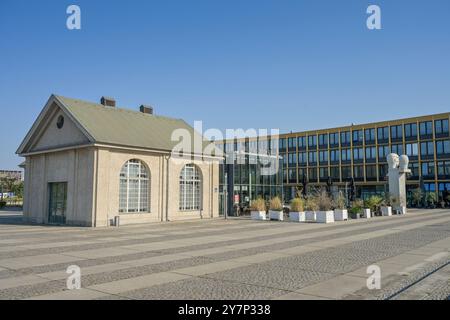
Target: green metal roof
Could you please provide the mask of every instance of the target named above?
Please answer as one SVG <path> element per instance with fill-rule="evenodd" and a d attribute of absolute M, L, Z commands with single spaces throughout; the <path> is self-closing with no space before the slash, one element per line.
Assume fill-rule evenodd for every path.
<path fill-rule="evenodd" d="M 101 104 L 98 104 L 59 96 L 55 96 L 94 140 L 94 142 L 108 144 L 149 149 L 154 149 L 166 151 L 171 151 L 180 141 L 172 141 L 171 137 L 173 132 L 178 129 L 186 129 L 191 135 L 192 146 L 194 139 L 194 135 L 203 140 L 201 135 L 183 120 L 141 113 L 142 112 L 112 107 L 106 107 Z M 203 147 L 211 142 L 203 141 Z"/>

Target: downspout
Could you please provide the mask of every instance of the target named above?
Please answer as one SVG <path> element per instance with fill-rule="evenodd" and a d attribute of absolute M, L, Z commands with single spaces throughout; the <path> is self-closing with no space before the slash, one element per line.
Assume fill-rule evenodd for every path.
<path fill-rule="evenodd" d="M 169 173 L 170 169 L 169 162 L 171 157 L 169 156 L 164 156 L 166 160 L 167 167 L 166 176 L 166 209 L 165 207 L 166 213 L 166 220 L 168 223 L 169 219 L 169 212 L 168 208 L 169 200 L 169 187 L 170 185 L 169 180 L 170 176 Z"/>

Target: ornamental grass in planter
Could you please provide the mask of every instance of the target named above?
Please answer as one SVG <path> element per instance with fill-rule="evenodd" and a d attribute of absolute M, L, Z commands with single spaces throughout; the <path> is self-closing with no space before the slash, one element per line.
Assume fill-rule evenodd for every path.
<path fill-rule="evenodd" d="M 254 220 L 266 220 L 266 207 L 265 200 L 261 198 L 258 198 L 258 199 L 251 201 L 250 209 L 251 211 L 251 219 Z"/>
<path fill-rule="evenodd" d="M 338 196 L 335 200 L 334 206 L 335 208 L 334 213 L 334 217 L 335 221 L 344 221 L 348 220 L 348 213 L 346 205 L 346 199 L 344 195 L 343 195 L 341 191 Z"/>
<path fill-rule="evenodd" d="M 308 195 L 305 202 L 305 208 L 306 212 L 305 213 L 306 221 L 311 221 L 315 222 L 316 220 L 316 211 L 318 211 L 318 206 L 317 201 L 315 197 L 311 195 Z"/>
<path fill-rule="evenodd" d="M 383 200 L 383 198 L 379 196 L 373 195 L 375 196 L 370 196 L 364 203 L 364 218 L 368 218 L 367 219 L 372 217 L 372 213 L 374 216 L 377 211 L 378 213 L 379 207 L 380 207 Z"/>
<path fill-rule="evenodd" d="M 300 222 L 305 222 L 306 220 L 306 216 L 304 211 L 305 209 L 305 201 L 301 198 L 294 198 L 291 202 L 290 206 L 290 210 L 289 217 L 291 221 Z"/>
<path fill-rule="evenodd" d="M 382 216 L 392 216 L 392 210 L 391 199 L 392 197 L 390 193 L 386 193 L 383 201 L 381 204 L 381 212 Z"/>
<path fill-rule="evenodd" d="M 334 212 L 332 209 L 332 200 L 331 198 L 325 190 L 321 190 L 317 196 L 317 200 L 318 210 L 316 213 L 316 222 L 321 223 L 333 223 L 334 221 Z"/>
<path fill-rule="evenodd" d="M 283 210 L 283 206 L 281 201 L 279 197 L 275 197 L 271 199 L 269 205 L 269 216 L 270 220 L 272 220 L 283 221 L 284 215 Z"/>

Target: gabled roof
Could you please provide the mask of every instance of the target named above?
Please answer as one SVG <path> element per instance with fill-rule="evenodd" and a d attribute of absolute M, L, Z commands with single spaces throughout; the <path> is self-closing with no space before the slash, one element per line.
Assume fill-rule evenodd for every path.
<path fill-rule="evenodd" d="M 190 126 L 184 120 L 142 113 L 142 112 L 112 107 L 105 107 L 105 105 L 60 96 L 52 95 L 49 101 L 22 143 L 17 152 L 20 154 L 24 152 L 25 147 L 39 126 L 40 119 L 45 116 L 46 111 L 53 102 L 65 111 L 92 143 L 157 150 L 166 151 L 172 151 L 175 146 L 179 144 L 179 141 L 172 141 L 171 137 L 173 132 L 178 129 L 183 129 L 190 133 L 192 144 L 195 136 L 203 142 L 203 147 L 211 142 L 204 141 L 203 137 Z"/>

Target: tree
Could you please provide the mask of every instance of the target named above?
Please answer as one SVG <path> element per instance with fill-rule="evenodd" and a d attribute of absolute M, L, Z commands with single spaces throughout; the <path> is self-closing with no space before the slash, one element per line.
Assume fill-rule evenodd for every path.
<path fill-rule="evenodd" d="M 2 194 L 1 200 L 2 199 L 3 201 L 3 193 L 12 192 L 14 192 L 14 187 L 17 181 L 16 179 L 8 177 L 1 177 L 0 180 L 0 190 Z"/>

